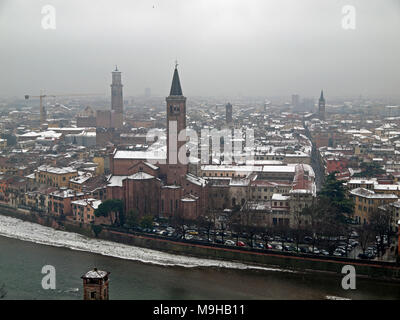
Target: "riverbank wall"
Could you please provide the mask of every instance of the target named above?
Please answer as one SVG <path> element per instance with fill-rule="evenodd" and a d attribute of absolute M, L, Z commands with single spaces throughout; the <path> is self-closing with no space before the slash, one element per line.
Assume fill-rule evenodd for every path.
<path fill-rule="evenodd" d="M 220 260 L 232 261 L 264 267 L 271 267 L 308 272 L 315 271 L 341 275 L 343 266 L 348 265 L 354 266 L 357 276 L 366 277 L 377 279 L 395 281 L 400 281 L 400 265 L 391 262 L 362 260 L 336 257 L 328 257 L 304 254 L 293 254 L 285 252 L 269 251 L 247 248 L 228 247 L 216 244 L 206 244 L 202 242 L 174 240 L 151 234 L 127 233 L 118 229 L 104 226 L 97 235 L 97 238 L 101 239 L 175 254 Z M 94 238 L 96 237 L 91 225 L 87 225 L 64 219 L 24 210 L 20 210 L 0 204 L 0 214 L 39 224 L 60 230 L 77 233 Z"/>

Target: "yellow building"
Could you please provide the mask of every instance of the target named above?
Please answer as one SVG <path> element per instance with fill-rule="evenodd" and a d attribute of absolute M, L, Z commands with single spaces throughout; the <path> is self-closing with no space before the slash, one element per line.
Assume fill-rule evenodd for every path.
<path fill-rule="evenodd" d="M 91 173 L 87 173 L 82 175 L 74 177 L 69 181 L 69 188 L 73 190 L 78 192 L 82 192 L 83 185 L 90 179 L 92 178 L 92 174 Z"/>
<path fill-rule="evenodd" d="M 400 201 L 399 201 L 392 203 L 388 206 L 391 213 L 392 213 L 391 230 L 396 233 L 399 232 L 399 226 L 398 222 L 400 221 Z"/>
<path fill-rule="evenodd" d="M 93 158 L 93 162 L 98 164 L 96 171 L 96 174 L 100 175 L 104 174 L 105 170 L 104 159 L 105 158 L 101 157 L 98 156 Z"/>
<path fill-rule="evenodd" d="M 398 200 L 398 196 L 394 194 L 379 193 L 375 193 L 374 191 L 363 188 L 357 188 L 350 191 L 350 195 L 354 200 L 355 204 L 354 213 L 354 217 L 357 223 L 368 223 L 368 218 L 369 214 L 378 208 L 379 206 L 395 202 Z"/>
<path fill-rule="evenodd" d="M 71 202 L 73 215 L 75 221 L 78 221 L 84 223 L 94 223 L 96 217 L 95 216 L 94 212 L 102 202 L 103 201 L 92 198 L 88 198 L 90 199 L 84 199 L 73 201 Z"/>
<path fill-rule="evenodd" d="M 70 179 L 78 176 L 77 170 L 70 167 L 66 167 L 60 168 L 49 166 L 40 166 L 35 172 L 35 180 L 37 183 L 44 184 L 51 186 L 60 187 L 68 187 Z"/>
<path fill-rule="evenodd" d="M 394 194 L 400 197 L 400 185 L 386 184 L 376 184 L 375 183 L 374 188 L 375 193 L 382 194 Z"/>
<path fill-rule="evenodd" d="M 347 185 L 348 190 L 354 190 L 352 189 L 362 188 L 370 190 L 372 190 L 374 189 L 374 185 L 378 183 L 377 182 L 376 180 L 360 179 L 352 179 L 348 181 L 346 185 Z"/>
<path fill-rule="evenodd" d="M 39 210 L 47 213 L 48 211 L 49 193 L 47 192 L 34 191 L 30 191 L 25 193 L 25 205 L 35 210 Z"/>

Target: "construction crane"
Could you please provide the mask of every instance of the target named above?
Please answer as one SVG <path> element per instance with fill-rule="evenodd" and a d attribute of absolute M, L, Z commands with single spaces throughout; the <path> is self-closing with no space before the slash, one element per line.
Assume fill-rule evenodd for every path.
<path fill-rule="evenodd" d="M 27 100 L 31 98 L 39 98 L 40 100 L 40 125 L 43 125 L 46 121 L 46 111 L 43 104 L 43 99 L 47 97 L 54 97 L 52 98 L 59 97 L 63 97 L 82 96 L 86 96 L 101 95 L 99 94 L 92 93 L 86 94 L 88 93 L 76 94 L 62 94 L 58 95 L 42 94 L 42 93 L 38 96 L 25 95 L 25 100 Z"/>

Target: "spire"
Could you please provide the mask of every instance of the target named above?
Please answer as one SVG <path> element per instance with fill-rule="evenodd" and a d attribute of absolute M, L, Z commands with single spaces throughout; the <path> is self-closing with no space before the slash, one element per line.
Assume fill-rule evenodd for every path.
<path fill-rule="evenodd" d="M 176 63 L 171 87 L 170 96 L 183 96 L 182 91 L 179 76 L 177 68 L 178 64 Z"/>
<path fill-rule="evenodd" d="M 320 100 L 324 100 L 323 91 L 322 89 L 321 92 Z"/>

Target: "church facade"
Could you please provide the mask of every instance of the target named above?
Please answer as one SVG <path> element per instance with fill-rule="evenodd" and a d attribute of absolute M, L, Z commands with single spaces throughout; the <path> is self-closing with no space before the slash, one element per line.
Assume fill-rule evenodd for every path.
<path fill-rule="evenodd" d="M 188 165 L 179 160 L 179 151 L 190 155 L 185 151 L 186 107 L 186 97 L 183 96 L 177 67 L 175 67 L 170 94 L 166 99 L 167 117 L 167 152 L 114 150 L 110 157 L 110 165 L 111 175 L 108 182 L 107 191 L 107 199 L 121 199 L 124 203 L 125 211 L 136 210 L 140 216 L 148 215 L 162 217 L 168 217 L 179 216 L 193 220 L 207 212 L 207 199 L 208 187 L 205 179 L 189 173 Z"/>

